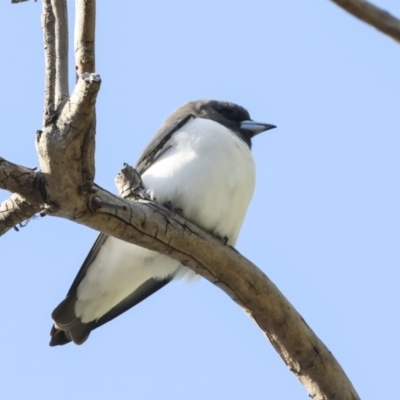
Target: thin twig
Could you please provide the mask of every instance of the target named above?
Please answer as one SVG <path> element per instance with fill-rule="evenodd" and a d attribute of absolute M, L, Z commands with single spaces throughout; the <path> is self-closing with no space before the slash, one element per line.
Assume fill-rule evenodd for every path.
<path fill-rule="evenodd" d="M 75 11 L 76 15 L 75 24 L 75 58 L 76 68 L 78 76 L 85 72 L 95 72 L 95 18 L 96 4 L 95 0 L 76 0 L 76 4 Z"/>
<path fill-rule="evenodd" d="M 52 5 L 55 18 L 55 29 L 56 71 L 55 105 L 58 106 L 58 105 L 69 96 L 68 75 L 68 24 L 67 5 L 66 0 L 52 0 Z"/>
<path fill-rule="evenodd" d="M 395 17 L 386 11 L 364 0 L 330 0 L 338 5 L 353 15 L 391 37 L 400 43 L 400 20 Z"/>
<path fill-rule="evenodd" d="M 55 111 L 55 97 L 56 57 L 56 50 L 55 45 L 56 41 L 55 30 L 55 18 L 52 7 L 51 0 L 43 0 L 42 5 L 42 26 L 44 37 L 45 63 L 45 98 L 44 105 L 43 126 L 48 125 Z"/>

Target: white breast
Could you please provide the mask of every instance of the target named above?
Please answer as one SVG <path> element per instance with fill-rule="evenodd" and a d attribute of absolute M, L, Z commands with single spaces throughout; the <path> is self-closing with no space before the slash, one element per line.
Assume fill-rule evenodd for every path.
<path fill-rule="evenodd" d="M 144 186 L 151 191 L 158 202 L 170 201 L 174 207 L 181 208 L 185 217 L 204 229 L 221 237 L 227 237 L 230 245 L 235 244 L 250 201 L 253 193 L 255 181 L 255 170 L 253 158 L 247 145 L 228 129 L 217 123 L 210 120 L 196 118 L 191 120 L 182 128 L 175 133 L 171 139 L 171 146 L 142 176 Z M 150 278 L 164 278 L 170 276 L 178 277 L 184 275 L 193 276 L 193 272 L 172 259 L 160 254 L 114 238 L 109 236 L 78 287 L 78 299 L 75 306 L 76 315 L 86 322 L 99 318 Z"/>
<path fill-rule="evenodd" d="M 211 120 L 206 119 L 194 118 L 172 136 L 172 147 L 161 156 L 142 176 L 145 187 L 151 191 L 159 202 L 170 201 L 174 207 L 182 208 L 184 216 L 204 229 L 222 237 L 227 236 L 230 245 L 235 244 L 250 201 L 254 190 L 255 180 L 255 170 L 254 161 L 249 148 L 238 136 L 223 126 Z"/>

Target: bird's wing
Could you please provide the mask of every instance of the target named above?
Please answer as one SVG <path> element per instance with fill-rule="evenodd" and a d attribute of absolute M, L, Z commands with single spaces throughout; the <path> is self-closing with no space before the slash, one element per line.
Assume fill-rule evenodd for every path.
<path fill-rule="evenodd" d="M 76 314 L 75 306 L 78 299 L 78 287 L 85 278 L 87 273 L 107 239 L 108 235 L 101 233 L 98 237 L 91 250 L 85 260 L 70 288 L 66 297 L 53 311 L 52 316 L 55 323 L 51 330 L 50 346 L 62 345 L 72 341 L 77 344 L 81 344 L 86 341 L 91 331 L 108 322 L 128 310 L 160 289 L 172 280 L 174 276 L 169 276 L 162 278 L 150 278 L 142 282 L 136 289 L 123 299 L 106 313 L 99 318 L 84 324 Z M 132 263 L 136 262 L 133 258 Z"/>
<path fill-rule="evenodd" d="M 98 254 L 102 246 L 105 242 L 108 236 L 104 233 L 100 233 L 88 254 L 82 265 L 71 286 L 66 296 L 72 295 L 70 294 L 75 294 L 79 285 L 85 276 L 88 269 Z"/>
<path fill-rule="evenodd" d="M 52 317 L 55 322 L 51 330 L 51 337 L 50 346 L 64 345 L 72 341 L 77 344 L 81 344 L 86 341 L 91 331 L 108 322 L 142 301 L 160 289 L 172 280 L 172 277 L 161 279 L 150 279 L 146 281 L 134 291 L 100 318 L 96 320 L 87 323 L 83 323 L 75 313 L 75 304 L 77 300 L 76 291 L 67 296 L 52 313 Z"/>
<path fill-rule="evenodd" d="M 138 160 L 136 168 L 140 175 L 143 174 L 160 155 L 164 153 L 168 147 L 165 144 L 171 136 L 185 124 L 192 116 L 189 114 L 184 114 L 179 117 L 174 117 L 174 113 L 161 127 L 144 151 Z M 93 262 L 101 248 L 107 239 L 108 235 L 100 233 L 82 265 L 69 290 L 67 296 L 72 293 L 76 293 L 77 288 L 85 276 L 88 269 Z"/>
<path fill-rule="evenodd" d="M 169 149 L 169 147 L 167 143 L 173 134 L 187 123 L 193 116 L 189 113 L 178 113 L 180 114 L 173 113 L 164 123 L 157 132 L 156 134 L 142 153 L 136 165 L 136 169 L 141 176 L 163 153 Z"/>
<path fill-rule="evenodd" d="M 52 338 L 50 342 L 51 346 L 61 345 L 73 341 L 78 344 L 83 343 L 88 337 L 91 331 L 111 320 L 115 318 L 157 291 L 171 281 L 172 277 L 161 279 L 150 279 L 146 281 L 134 291 L 99 319 L 88 323 L 82 323 L 75 313 L 75 304 L 77 300 L 77 289 L 84 278 L 88 270 L 97 256 L 101 248 L 109 236 L 101 232 L 81 267 L 68 292 L 66 297 L 56 308 L 52 313 L 52 317 L 55 323 L 51 331 Z M 138 160 L 136 168 L 139 174 L 143 174 L 169 147 L 167 143 L 171 136 L 184 125 L 193 116 L 188 113 L 174 113 L 166 120 L 144 151 Z"/>

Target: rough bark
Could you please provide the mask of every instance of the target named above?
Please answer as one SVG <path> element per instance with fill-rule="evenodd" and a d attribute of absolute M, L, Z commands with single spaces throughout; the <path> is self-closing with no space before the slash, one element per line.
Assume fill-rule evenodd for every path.
<path fill-rule="evenodd" d="M 0 204 L 0 235 L 5 233 L 12 228 L 18 231 L 18 226 L 24 226 L 28 220 L 41 210 L 40 205 L 36 203 L 32 204 L 26 200 L 23 196 L 15 193 L 11 197 Z"/>
<path fill-rule="evenodd" d="M 7 161 L 0 157 L 0 188 L 5 189 L 13 193 L 17 192 L 21 195 L 30 197 L 34 203 L 40 203 L 44 202 L 44 199 L 40 192 L 42 183 L 41 178 L 41 174 L 32 169 L 17 165 Z"/>

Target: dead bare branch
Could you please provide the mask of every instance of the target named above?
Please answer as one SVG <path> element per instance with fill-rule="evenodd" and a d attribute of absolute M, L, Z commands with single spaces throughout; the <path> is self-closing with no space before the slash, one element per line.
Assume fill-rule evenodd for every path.
<path fill-rule="evenodd" d="M 55 19 L 55 42 L 56 58 L 55 62 L 56 74 L 55 100 L 55 104 L 58 105 L 69 96 L 68 73 L 68 24 L 67 5 L 66 0 L 52 0 L 52 6 Z"/>
<path fill-rule="evenodd" d="M 147 200 L 131 201 L 123 199 L 95 186 L 89 195 L 86 210 L 81 204 L 80 213 L 51 206 L 48 210 L 49 214 L 61 216 L 129 242 L 166 254 L 179 261 L 210 281 L 223 290 L 253 318 L 264 332 L 290 369 L 300 380 L 308 391 L 311 397 L 318 400 L 336 398 L 347 400 L 355 400 L 359 399 L 351 383 L 334 357 L 308 326 L 294 308 L 262 271 L 232 248 L 199 228 L 179 215 L 172 215 L 170 211 L 161 205 Z M 6 205 L 0 225 L 4 232 L 19 222 L 28 218 L 41 208 L 28 204 L 22 204 L 28 210 L 23 214 L 21 203 Z M 128 174 L 122 171 L 118 180 L 121 190 L 138 187 L 135 174 Z M 82 202 L 87 200 L 75 192 L 75 196 Z M 14 210 L 18 208 L 19 214 Z"/>
<path fill-rule="evenodd" d="M 137 201 L 131 201 L 114 195 L 93 184 L 94 167 L 95 102 L 100 86 L 100 78 L 94 73 L 95 65 L 94 52 L 95 0 L 76 0 L 75 45 L 76 67 L 80 78 L 69 100 L 55 113 L 57 85 L 62 86 L 55 72 L 60 66 L 55 64 L 57 43 L 65 43 L 66 38 L 56 38 L 54 16 L 63 15 L 63 11 L 51 11 L 51 0 L 43 0 L 43 21 L 46 55 L 46 95 L 44 128 L 37 136 L 36 144 L 42 171 L 43 184 L 40 193 L 47 203 L 35 202 L 30 195 L 25 199 L 18 195 L 14 195 L 0 206 L 0 233 L 28 218 L 45 206 L 47 214 L 68 219 L 121 239 L 167 255 L 179 261 L 204 277 L 223 290 L 256 321 L 290 369 L 300 380 L 312 398 L 318 400 L 336 399 L 347 400 L 359 399 L 351 383 L 334 357 L 308 326 L 294 308 L 263 272 L 225 243 L 200 229 L 179 215 L 174 215 L 164 207 L 139 196 Z M 123 174 L 120 189 L 128 195 L 140 186 L 136 174 Z M 58 29 L 60 36 L 68 34 L 65 29 Z"/>
<path fill-rule="evenodd" d="M 54 114 L 56 105 L 55 101 L 56 81 L 56 45 L 55 22 L 55 18 L 52 7 L 51 0 L 43 0 L 42 5 L 42 14 L 41 19 L 44 38 L 45 62 L 45 96 L 44 103 L 43 126 L 46 126 L 49 122 Z"/>
<path fill-rule="evenodd" d="M 33 205 L 27 201 L 21 196 L 18 194 L 13 194 L 11 197 L 0 204 L 0 236 L 2 235 L 12 228 L 16 228 L 18 224 L 21 224 L 25 221 L 29 219 L 41 210 L 39 204 Z"/>
<path fill-rule="evenodd" d="M 36 144 L 41 168 L 44 177 L 47 201 L 51 207 L 65 210 L 67 214 L 74 208 L 76 213 L 88 207 L 78 195 L 85 193 L 91 190 L 93 183 L 95 169 L 94 164 L 95 107 L 95 102 L 100 86 L 100 77 L 95 74 L 83 74 L 82 79 L 79 79 L 71 96 L 65 104 L 56 123 L 47 126 L 37 137 Z"/>
<path fill-rule="evenodd" d="M 178 215 L 172 215 L 170 211 L 158 204 L 144 200 L 128 202 L 97 187 L 92 197 L 96 203 L 113 204 L 117 206 L 102 207 L 92 206 L 97 212 L 79 216 L 75 221 L 121 239 L 156 251 L 178 260 L 222 289 L 252 317 L 264 332 L 289 368 L 301 381 L 313 399 L 323 400 L 335 398 L 346 400 L 355 400 L 359 398 L 354 388 L 335 358 L 288 301 L 262 271 L 232 248 Z"/>
<path fill-rule="evenodd" d="M 391 14 L 367 1 L 363 0 L 330 0 L 338 5 L 356 17 L 391 37 L 400 43 L 400 20 L 395 17 Z"/>
<path fill-rule="evenodd" d="M 76 5 L 75 10 L 76 14 L 75 25 L 75 63 L 78 76 L 85 72 L 95 72 L 95 17 L 96 5 L 95 0 L 76 0 Z"/>
<path fill-rule="evenodd" d="M 0 157 L 0 188 L 7 190 L 13 193 L 18 193 L 23 196 L 29 198 L 34 203 L 45 203 L 41 193 L 42 189 L 42 183 L 41 174 L 36 172 L 32 169 L 27 168 L 7 161 Z"/>

